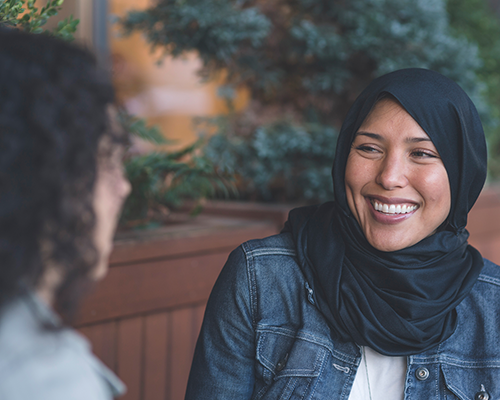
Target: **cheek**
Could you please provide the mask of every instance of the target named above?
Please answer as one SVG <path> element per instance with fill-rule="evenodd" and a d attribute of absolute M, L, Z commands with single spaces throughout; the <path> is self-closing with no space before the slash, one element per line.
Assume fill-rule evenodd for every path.
<path fill-rule="evenodd" d="M 376 173 L 372 164 L 358 155 L 351 153 L 346 164 L 345 181 L 346 190 L 350 189 L 355 196 L 360 194 L 362 188 L 369 183 L 374 182 L 376 177 Z"/>
<path fill-rule="evenodd" d="M 358 221 L 359 223 L 359 217 L 357 209 L 362 205 L 358 203 L 365 201 L 361 196 L 361 190 L 367 180 L 366 169 L 359 161 L 356 155 L 351 153 L 348 158 L 345 174 L 345 187 L 347 203 L 351 212 Z"/>
<path fill-rule="evenodd" d="M 119 173 L 110 173 L 107 171 L 100 175 L 96 183 L 96 187 L 94 201 L 94 208 L 96 215 L 96 236 L 105 241 L 109 241 L 113 234 L 123 203 L 130 191 L 130 183 Z"/>
<path fill-rule="evenodd" d="M 353 188 L 357 186 L 360 178 L 360 170 L 358 161 L 356 155 L 351 152 L 348 157 L 346 165 L 345 174 L 345 182 L 346 190 L 348 187 Z"/>
<path fill-rule="evenodd" d="M 112 213 L 113 216 L 120 211 L 123 204 L 128 195 L 130 194 L 131 188 L 130 182 L 126 179 L 121 171 L 115 171 L 109 174 L 106 178 L 106 187 L 104 190 L 105 194 L 103 195 L 102 200 L 106 205 L 108 209 L 108 212 Z"/>
<path fill-rule="evenodd" d="M 451 207 L 451 194 L 449 180 L 444 166 L 436 169 L 433 173 L 427 174 L 426 179 L 423 180 L 422 187 L 425 188 L 425 194 L 424 198 L 430 209 L 435 211 L 436 218 L 440 218 L 442 223 L 448 215 Z"/>

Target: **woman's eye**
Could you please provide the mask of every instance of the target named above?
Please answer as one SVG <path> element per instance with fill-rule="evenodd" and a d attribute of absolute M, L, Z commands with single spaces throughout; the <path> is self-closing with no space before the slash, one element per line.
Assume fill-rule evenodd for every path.
<path fill-rule="evenodd" d="M 412 156 L 420 158 L 437 158 L 439 157 L 430 152 L 420 150 L 416 150 L 412 152 Z"/>
<path fill-rule="evenodd" d="M 359 145 L 361 146 L 357 146 L 356 149 L 367 153 L 374 153 L 378 151 L 378 150 L 373 147 L 365 145 Z"/>

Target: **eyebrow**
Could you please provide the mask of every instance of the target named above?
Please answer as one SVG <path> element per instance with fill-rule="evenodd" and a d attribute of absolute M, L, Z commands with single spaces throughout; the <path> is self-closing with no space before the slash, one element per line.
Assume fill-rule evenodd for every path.
<path fill-rule="evenodd" d="M 355 137 L 361 135 L 377 140 L 384 141 L 384 139 L 381 135 L 374 133 L 362 131 L 358 131 L 355 136 Z M 410 143 L 431 142 L 432 142 L 430 138 L 426 137 L 410 137 L 405 140 L 406 142 Z"/>

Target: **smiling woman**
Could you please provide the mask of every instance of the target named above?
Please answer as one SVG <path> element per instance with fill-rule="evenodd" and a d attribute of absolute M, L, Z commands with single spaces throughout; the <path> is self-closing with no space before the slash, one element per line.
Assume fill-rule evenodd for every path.
<path fill-rule="evenodd" d="M 376 104 L 357 132 L 348 157 L 345 174 L 346 192 L 349 208 L 360 226 L 368 242 L 377 249 L 384 251 L 396 251 L 413 245 L 435 232 L 445 222 L 450 210 L 451 195 L 447 172 L 437 150 L 427 134 L 395 99 L 384 98 Z"/>
<path fill-rule="evenodd" d="M 500 268 L 482 257 L 468 242 L 467 215 L 479 195 L 486 177 L 486 148 L 484 135 L 477 111 L 465 92 L 451 80 L 435 72 L 422 69 L 407 69 L 391 73 L 373 81 L 358 98 L 347 115 L 338 138 L 333 173 L 335 201 L 293 210 L 282 233 L 273 237 L 246 242 L 231 254 L 212 292 L 196 349 L 186 399 L 388 399 L 455 399 L 500 397 L 500 323 L 495 305 L 500 303 Z"/>

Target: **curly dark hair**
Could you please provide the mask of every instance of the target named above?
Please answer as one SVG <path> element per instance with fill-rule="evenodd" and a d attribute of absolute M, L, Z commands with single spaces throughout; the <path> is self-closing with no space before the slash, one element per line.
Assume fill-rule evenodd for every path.
<path fill-rule="evenodd" d="M 57 266 L 64 278 L 55 295 L 55 306 L 63 315 L 70 316 L 75 309 L 89 273 L 96 264 L 97 254 L 93 241 L 95 217 L 92 202 L 98 156 L 98 145 L 105 135 L 113 136 L 107 111 L 114 97 L 108 74 L 98 68 L 94 57 L 90 52 L 46 35 L 34 35 L 3 28 L 0 32 L 0 289 L 0 309 L 21 291 L 20 286 L 36 288 L 48 265 Z"/>

